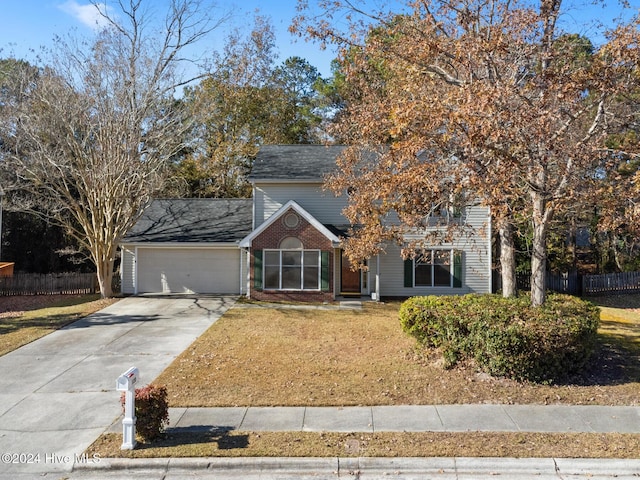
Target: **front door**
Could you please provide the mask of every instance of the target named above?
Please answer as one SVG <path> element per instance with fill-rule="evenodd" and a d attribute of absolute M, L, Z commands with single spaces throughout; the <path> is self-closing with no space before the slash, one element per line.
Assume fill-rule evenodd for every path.
<path fill-rule="evenodd" d="M 361 287 L 360 283 L 361 277 L 361 273 L 359 269 L 355 270 L 352 270 L 350 260 L 342 253 L 341 260 L 341 295 L 355 295 L 359 296 L 361 292 Z"/>

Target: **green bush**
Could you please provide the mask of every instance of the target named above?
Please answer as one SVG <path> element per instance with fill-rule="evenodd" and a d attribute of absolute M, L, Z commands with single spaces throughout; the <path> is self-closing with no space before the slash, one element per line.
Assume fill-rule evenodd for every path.
<path fill-rule="evenodd" d="M 164 431 L 169 422 L 167 392 L 166 386 L 158 386 L 151 384 L 144 387 L 135 389 L 135 403 L 136 431 L 142 440 L 146 442 L 152 441 L 159 437 Z M 121 397 L 121 402 L 124 409 L 125 396 L 124 392 Z"/>
<path fill-rule="evenodd" d="M 495 376 L 501 376 L 522 380 L 546 382 L 558 381 L 583 368 L 594 349 L 599 321 L 599 310 L 589 303 L 568 295 L 550 295 L 542 307 L 532 308 L 527 297 L 505 299 L 496 295 L 472 295 L 413 297 L 404 302 L 400 310 L 400 319 L 403 329 L 427 347 L 440 349 L 447 367 L 451 367 L 460 361 L 473 360 L 481 370 Z"/>

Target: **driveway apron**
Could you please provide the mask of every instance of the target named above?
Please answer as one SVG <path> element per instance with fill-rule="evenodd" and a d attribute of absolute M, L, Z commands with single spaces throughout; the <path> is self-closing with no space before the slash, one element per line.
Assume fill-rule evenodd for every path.
<path fill-rule="evenodd" d="M 72 470 L 74 462 L 83 461 L 82 453 L 121 414 L 120 395 L 115 389 L 116 378 L 130 367 L 138 367 L 140 374 L 139 386 L 149 384 L 187 347 L 235 303 L 235 297 L 191 296 L 174 297 L 128 297 L 102 310 L 4 356 L 0 357 L 0 469 L 0 473 L 40 473 Z"/>

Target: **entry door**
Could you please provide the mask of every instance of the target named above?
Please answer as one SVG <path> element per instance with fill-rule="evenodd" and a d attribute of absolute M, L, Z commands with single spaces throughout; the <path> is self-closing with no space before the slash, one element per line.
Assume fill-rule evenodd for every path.
<path fill-rule="evenodd" d="M 353 271 L 351 268 L 351 264 L 346 256 L 342 252 L 341 261 L 341 294 L 346 295 L 360 295 L 361 291 L 361 286 L 360 282 L 361 278 L 361 273 L 359 269 Z"/>

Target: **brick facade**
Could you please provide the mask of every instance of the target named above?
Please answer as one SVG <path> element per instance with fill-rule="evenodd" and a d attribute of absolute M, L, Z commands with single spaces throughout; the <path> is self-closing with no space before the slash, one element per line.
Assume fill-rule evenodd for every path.
<path fill-rule="evenodd" d="M 291 208 L 285 212 L 262 232 L 253 239 L 251 247 L 250 276 L 250 297 L 257 300 L 264 301 L 326 302 L 334 300 L 334 288 L 333 284 L 334 268 L 334 249 L 330 240 Z M 282 290 L 276 291 L 256 289 L 254 285 L 254 268 L 255 262 L 254 251 L 259 250 L 280 248 L 280 242 L 286 237 L 295 237 L 301 241 L 304 249 L 316 249 L 329 252 L 329 291 L 314 291 Z M 298 222 L 296 226 L 287 225 L 285 220 L 290 213 L 296 215 Z"/>

